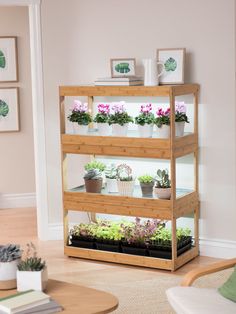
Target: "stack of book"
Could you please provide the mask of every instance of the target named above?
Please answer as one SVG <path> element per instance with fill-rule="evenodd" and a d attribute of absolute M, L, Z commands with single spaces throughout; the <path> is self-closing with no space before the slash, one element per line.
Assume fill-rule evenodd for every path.
<path fill-rule="evenodd" d="M 22 292 L 0 299 L 0 314 L 16 314 L 14 313 L 21 314 L 28 314 L 33 313 L 38 314 L 36 313 L 46 314 L 59 312 L 64 309 L 55 301 L 49 298 L 50 296 L 40 291 L 28 290 L 29 291 Z"/>
<path fill-rule="evenodd" d="M 94 83 L 97 86 L 132 86 L 143 85 L 143 79 L 140 77 L 134 76 L 130 76 L 132 77 L 119 77 L 113 78 L 109 77 L 103 78 L 97 78 Z"/>

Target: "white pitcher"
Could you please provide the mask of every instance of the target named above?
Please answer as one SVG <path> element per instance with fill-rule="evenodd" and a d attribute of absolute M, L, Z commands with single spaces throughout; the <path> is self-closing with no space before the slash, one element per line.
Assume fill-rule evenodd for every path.
<path fill-rule="evenodd" d="M 144 73 L 144 85 L 147 86 L 155 86 L 159 85 L 159 78 L 164 72 L 164 64 L 161 62 L 157 62 L 157 60 L 155 59 L 150 58 L 146 59 L 143 59 Z M 162 65 L 162 69 L 160 73 L 158 73 L 158 65 Z"/>

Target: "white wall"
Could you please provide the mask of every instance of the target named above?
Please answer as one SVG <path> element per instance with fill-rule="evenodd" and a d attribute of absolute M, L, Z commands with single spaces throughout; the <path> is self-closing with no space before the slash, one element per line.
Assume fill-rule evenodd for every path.
<path fill-rule="evenodd" d="M 34 196 L 35 190 L 34 162 L 33 141 L 32 110 L 31 85 L 30 60 L 29 33 L 29 24 L 28 11 L 27 7 L 0 7 L 0 36 L 17 36 L 18 50 L 19 82 L 9 83 L 0 83 L 0 87 L 19 87 L 20 128 L 20 132 L 4 133 L 0 133 L 0 171 L 1 175 L 0 186 L 0 207 L 7 206 L 25 206 L 23 199 L 25 197 L 31 199 L 31 207 L 33 202 L 35 202 Z"/>
<path fill-rule="evenodd" d="M 141 73 L 141 59 L 147 57 L 154 57 L 157 48 L 178 47 L 186 47 L 187 51 L 186 70 L 186 82 L 196 82 L 201 84 L 199 119 L 200 143 L 200 180 L 201 220 L 200 231 L 201 237 L 210 241 L 219 239 L 224 240 L 236 250 L 236 233 L 235 228 L 236 210 L 235 188 L 236 184 L 235 167 L 236 158 L 235 97 L 235 44 L 234 1 L 208 0 L 165 0 L 148 0 L 142 1 L 128 0 L 102 0 L 98 1 L 86 0 L 53 0 L 49 1 L 43 0 L 42 5 L 43 49 L 47 138 L 47 159 L 49 175 L 49 188 L 50 222 L 61 222 L 62 217 L 61 202 L 59 128 L 58 93 L 58 86 L 91 82 L 97 77 L 110 76 L 109 59 L 117 57 L 135 57 L 138 65 L 138 72 Z M 209 253 L 209 248 L 202 246 L 204 254 Z"/>

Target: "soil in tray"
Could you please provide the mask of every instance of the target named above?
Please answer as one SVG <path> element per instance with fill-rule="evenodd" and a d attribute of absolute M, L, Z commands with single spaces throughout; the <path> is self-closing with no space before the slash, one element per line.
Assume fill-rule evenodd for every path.
<path fill-rule="evenodd" d="M 108 251 L 117 252 L 121 252 L 120 243 L 119 241 L 105 240 L 100 240 L 98 241 L 97 239 L 96 244 L 96 248 L 99 250 Z"/>
<path fill-rule="evenodd" d="M 71 242 L 71 246 L 79 247 L 83 248 L 96 249 L 95 243 L 94 239 L 89 238 L 77 237 L 72 237 Z"/>
<path fill-rule="evenodd" d="M 144 246 L 137 246 L 139 245 L 135 246 L 134 244 L 122 243 L 121 245 L 122 253 L 136 255 L 143 256 L 147 256 L 148 254 L 147 248 Z"/>

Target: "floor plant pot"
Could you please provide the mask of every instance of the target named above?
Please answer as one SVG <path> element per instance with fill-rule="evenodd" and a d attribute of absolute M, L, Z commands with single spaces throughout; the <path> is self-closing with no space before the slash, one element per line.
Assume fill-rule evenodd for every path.
<path fill-rule="evenodd" d="M 102 182 L 103 182 L 102 178 L 100 179 L 84 179 L 85 183 L 85 186 L 86 192 L 93 193 L 101 193 L 102 186 Z"/>
<path fill-rule="evenodd" d="M 176 137 L 180 137 L 184 135 L 185 121 L 181 121 L 183 122 L 175 122 L 175 133 Z"/>
<path fill-rule="evenodd" d="M 97 239 L 96 242 L 96 248 L 99 250 L 108 251 L 117 252 L 121 252 L 120 243 L 120 241 L 111 240 L 107 240 Z"/>
<path fill-rule="evenodd" d="M 135 244 L 134 243 L 130 244 L 126 242 L 122 242 L 121 245 L 121 247 L 122 253 L 134 255 L 145 256 L 149 255 L 147 249 L 145 245 Z"/>
<path fill-rule="evenodd" d="M 164 124 L 160 127 L 161 128 L 157 127 L 157 137 L 160 138 L 170 138 L 170 126 L 168 125 L 164 125 Z"/>
<path fill-rule="evenodd" d="M 0 290 L 4 290 L 13 289 L 17 287 L 16 278 L 17 266 L 19 262 L 19 259 L 17 259 L 10 262 L 0 262 Z"/>
<path fill-rule="evenodd" d="M 153 188 L 154 194 L 156 194 L 159 199 L 164 199 L 169 200 L 171 197 L 171 188 L 159 188 L 155 187 Z"/>
<path fill-rule="evenodd" d="M 88 125 L 80 125 L 77 123 L 73 123 L 73 126 L 74 134 L 85 135 L 88 133 Z"/>
<path fill-rule="evenodd" d="M 153 133 L 153 124 L 145 124 L 143 125 L 138 125 L 139 137 L 144 138 L 151 138 Z"/>
<path fill-rule="evenodd" d="M 47 268 L 46 266 L 43 270 L 39 271 L 21 271 L 17 270 L 17 291 L 24 291 L 33 289 L 34 290 L 38 291 L 42 291 L 46 289 L 47 282 L 48 280 Z"/>
<path fill-rule="evenodd" d="M 106 178 L 107 186 L 107 192 L 110 193 L 118 193 L 118 191 L 117 180 L 115 179 Z"/>
<path fill-rule="evenodd" d="M 140 181 L 141 192 L 142 190 L 142 196 L 145 197 L 152 197 L 153 195 L 153 190 L 154 182 L 148 183 L 141 183 Z"/>
<path fill-rule="evenodd" d="M 97 123 L 98 133 L 101 136 L 109 136 L 111 133 L 111 128 L 109 124 L 107 123 Z"/>
<path fill-rule="evenodd" d="M 93 238 L 85 237 L 73 236 L 73 234 L 70 240 L 71 244 L 70 244 L 71 246 L 85 248 L 94 249 L 96 248 L 95 243 L 95 239 Z"/>
<path fill-rule="evenodd" d="M 127 123 L 123 125 L 116 124 L 112 124 L 112 135 L 115 136 L 122 137 L 127 136 L 128 128 L 128 123 Z"/>
<path fill-rule="evenodd" d="M 132 196 L 134 187 L 134 182 L 136 181 L 123 181 L 117 180 L 118 191 L 120 195 L 127 196 Z"/>

